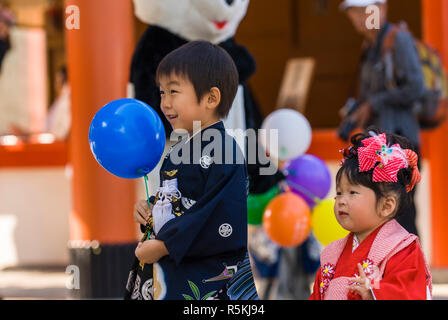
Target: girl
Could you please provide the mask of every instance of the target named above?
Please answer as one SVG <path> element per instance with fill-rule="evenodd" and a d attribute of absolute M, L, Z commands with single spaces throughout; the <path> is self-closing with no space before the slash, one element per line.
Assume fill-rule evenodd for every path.
<path fill-rule="evenodd" d="M 311 300 L 354 300 L 431 299 L 431 275 L 420 246 L 418 237 L 409 233 L 396 222 L 395 218 L 406 212 L 410 202 L 409 193 L 421 179 L 417 164 L 418 157 L 409 141 L 397 135 L 381 133 L 374 128 L 366 134 L 362 133 L 354 136 L 351 140 L 353 146 L 344 151 L 344 159 L 336 177 L 336 193 L 334 211 L 337 220 L 342 227 L 351 232 L 346 238 L 338 240 L 328 245 L 321 254 L 321 267 L 317 273 Z"/>

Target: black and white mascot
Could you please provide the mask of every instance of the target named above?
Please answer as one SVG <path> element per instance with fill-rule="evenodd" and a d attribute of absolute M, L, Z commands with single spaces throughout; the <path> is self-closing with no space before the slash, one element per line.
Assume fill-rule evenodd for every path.
<path fill-rule="evenodd" d="M 218 45 L 225 49 L 233 59 L 239 72 L 239 89 L 228 116 L 224 121 L 225 129 L 259 129 L 263 119 L 256 102 L 247 83 L 256 70 L 255 60 L 246 48 L 236 43 L 234 36 L 241 21 L 245 17 L 250 0 L 134 0 L 135 14 L 141 21 L 149 25 L 139 40 L 132 59 L 130 79 L 130 96 L 147 103 L 157 111 L 163 122 L 168 138 L 172 132 L 172 128 L 160 109 L 160 96 L 159 89 L 156 85 L 155 76 L 158 65 L 166 55 L 189 41 L 200 40 L 205 40 Z M 274 175 L 259 176 L 260 166 L 266 167 L 271 164 L 261 165 L 258 159 L 256 164 L 248 163 L 248 169 L 250 184 L 250 192 L 254 194 L 262 193 L 267 191 L 283 178 L 279 171 Z M 245 153 L 246 149 L 240 139 L 236 137 L 237 142 Z"/>

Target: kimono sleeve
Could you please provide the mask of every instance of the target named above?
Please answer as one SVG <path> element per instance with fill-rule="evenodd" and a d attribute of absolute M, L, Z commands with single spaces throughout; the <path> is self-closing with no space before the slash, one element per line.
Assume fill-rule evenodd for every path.
<path fill-rule="evenodd" d="M 315 281 L 313 287 L 313 291 L 311 295 L 308 300 L 321 300 L 320 292 L 321 274 L 321 269 L 320 267 L 316 274 Z"/>
<path fill-rule="evenodd" d="M 427 296 L 425 264 L 423 254 L 416 242 L 415 242 L 396 254 L 388 261 L 383 278 L 379 283 L 378 288 L 373 288 L 372 290 L 376 300 L 426 300 Z"/>
<path fill-rule="evenodd" d="M 166 223 L 155 238 L 164 242 L 171 258 L 178 264 L 186 257 L 192 258 L 205 257 L 231 252 L 241 249 L 247 249 L 247 192 L 246 188 L 247 178 L 245 165 L 233 164 L 212 164 L 209 169 L 203 195 L 198 200 L 195 205 L 188 210 L 181 216 Z"/>

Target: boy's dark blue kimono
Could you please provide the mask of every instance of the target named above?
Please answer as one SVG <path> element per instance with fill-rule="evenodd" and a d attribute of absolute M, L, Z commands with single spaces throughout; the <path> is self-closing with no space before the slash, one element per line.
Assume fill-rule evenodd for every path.
<path fill-rule="evenodd" d="M 234 139 L 226 133 L 223 123 L 219 121 L 189 139 L 184 139 L 171 148 L 165 158 L 160 171 L 161 185 L 168 180 L 177 179 L 177 188 L 181 196 L 170 203 L 175 218 L 165 223 L 155 238 L 163 241 L 168 250 L 169 254 L 153 265 L 144 265 L 143 270 L 133 270 L 127 288 L 132 299 L 191 299 L 195 300 L 208 299 L 258 299 L 253 279 L 247 251 L 247 202 L 248 182 L 247 171 L 243 155 Z M 150 271 L 154 272 L 151 280 Z M 156 202 L 159 194 L 156 194 Z"/>

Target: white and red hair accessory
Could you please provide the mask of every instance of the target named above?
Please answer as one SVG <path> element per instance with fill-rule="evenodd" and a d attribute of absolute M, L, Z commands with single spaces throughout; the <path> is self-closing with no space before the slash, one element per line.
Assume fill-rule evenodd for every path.
<path fill-rule="evenodd" d="M 407 149 L 403 151 L 406 153 L 409 167 L 412 168 L 412 175 L 411 182 L 406 187 L 407 192 L 410 192 L 415 186 L 415 185 L 421 181 L 421 176 L 418 167 L 418 157 L 417 155 L 414 151 Z"/>
<path fill-rule="evenodd" d="M 375 135 L 362 141 L 364 147 L 358 148 L 359 171 L 364 172 L 368 171 L 374 168 L 373 175 L 373 182 L 398 182 L 397 175 L 400 170 L 408 167 L 412 168 L 412 176 L 411 183 L 405 187 L 408 193 L 414 188 L 415 184 L 419 182 L 421 178 L 417 165 L 418 157 L 416 153 L 409 149 L 403 150 L 399 144 L 396 144 L 390 147 L 387 144 L 387 139 L 385 133 L 379 135 Z"/>

